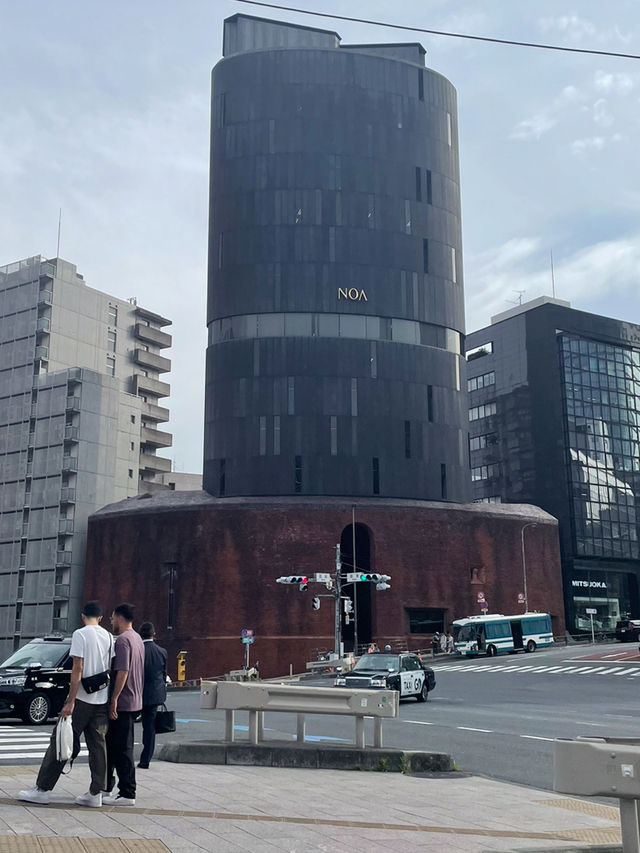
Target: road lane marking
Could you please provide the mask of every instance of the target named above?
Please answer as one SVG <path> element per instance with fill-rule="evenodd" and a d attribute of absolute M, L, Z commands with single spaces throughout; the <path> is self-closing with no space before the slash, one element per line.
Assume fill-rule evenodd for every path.
<path fill-rule="evenodd" d="M 554 738 L 550 738 L 538 736 L 526 735 L 519 735 L 519 737 L 527 739 L 531 739 L 545 741 L 554 741 Z"/>
<path fill-rule="evenodd" d="M 464 726 L 457 726 L 456 728 L 460 730 L 472 731 L 476 732 L 487 733 L 493 733 L 493 730 L 487 730 L 479 728 L 468 727 Z"/>
<path fill-rule="evenodd" d="M 402 722 L 414 724 L 431 726 L 436 724 L 432 722 L 421 721 L 407 720 L 403 720 Z"/>

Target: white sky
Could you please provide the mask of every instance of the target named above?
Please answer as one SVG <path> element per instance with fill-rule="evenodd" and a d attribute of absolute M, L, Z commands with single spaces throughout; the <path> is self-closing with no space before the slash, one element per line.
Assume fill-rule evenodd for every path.
<path fill-rule="evenodd" d="M 58 209 L 63 208 L 61 256 L 75 263 L 89 285 L 122 298 L 136 296 L 142 305 L 173 319 L 171 424 L 175 442 L 170 454 L 178 471 L 201 471 L 204 378 L 210 69 L 221 56 L 222 19 L 239 12 L 337 30 L 346 42 L 421 41 L 427 50 L 427 64 L 450 79 L 458 91 L 468 332 L 487 324 L 491 315 L 507 308 L 522 289 L 526 300 L 550 291 L 550 250 L 554 254 L 556 295 L 585 310 L 640 323 L 640 171 L 638 167 L 640 116 L 640 61 L 565 54 L 441 38 L 262 9 L 230 0 L 114 0 L 102 4 L 65 0 L 47 4 L 42 0 L 0 1 L 0 265 L 38 253 L 55 255 Z M 298 7 L 444 30 L 640 54 L 640 4 L 636 1 L 486 0 L 482 3 L 451 0 L 368 0 L 299 0 Z"/>

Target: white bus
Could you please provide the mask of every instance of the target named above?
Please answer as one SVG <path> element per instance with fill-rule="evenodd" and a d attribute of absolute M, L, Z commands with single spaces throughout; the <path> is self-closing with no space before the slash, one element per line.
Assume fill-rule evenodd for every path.
<path fill-rule="evenodd" d="M 482 654 L 493 656 L 505 652 L 516 652 L 520 650 L 532 652 L 539 647 L 547 647 L 553 645 L 553 638 L 550 614 L 537 612 L 508 616 L 497 614 L 479 615 L 453 621 L 453 631 L 456 654 L 471 656 Z"/>

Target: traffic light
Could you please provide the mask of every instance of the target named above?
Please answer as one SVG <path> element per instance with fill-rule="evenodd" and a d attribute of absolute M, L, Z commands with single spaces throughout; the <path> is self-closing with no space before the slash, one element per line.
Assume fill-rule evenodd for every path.
<path fill-rule="evenodd" d="M 312 606 L 313 610 L 319 610 L 320 608 L 320 598 L 316 596 L 315 596 L 312 601 Z"/>
<path fill-rule="evenodd" d="M 186 663 L 187 651 L 180 651 L 177 656 L 177 678 L 178 682 L 184 682 L 186 678 Z"/>
<path fill-rule="evenodd" d="M 390 576 L 384 574 L 372 573 L 361 573 L 358 576 L 359 581 L 372 582 L 377 584 L 386 583 L 391 580 Z"/>
<path fill-rule="evenodd" d="M 349 598 L 345 598 L 344 601 L 344 610 L 345 614 L 349 614 L 353 612 L 353 603 L 351 599 Z"/>
<path fill-rule="evenodd" d="M 307 588 L 308 580 L 307 576 L 282 576 L 276 579 L 276 583 L 287 584 L 299 584 L 300 590 L 304 590 Z"/>

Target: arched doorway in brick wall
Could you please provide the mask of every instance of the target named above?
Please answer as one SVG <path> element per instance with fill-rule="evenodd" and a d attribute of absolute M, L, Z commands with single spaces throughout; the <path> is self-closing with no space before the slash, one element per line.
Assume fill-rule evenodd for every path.
<path fill-rule="evenodd" d="M 353 651 L 357 636 L 357 654 L 372 641 L 372 584 L 367 581 L 343 585 L 343 595 L 350 596 L 353 603 L 353 611 L 350 615 L 348 625 L 344 607 L 341 607 L 342 635 L 345 651 Z M 355 523 L 355 562 L 353 558 L 353 528 L 351 524 L 344 528 L 340 541 L 342 568 L 343 575 L 355 571 L 369 572 L 373 570 L 372 561 L 372 537 L 370 529 L 365 524 Z"/>

